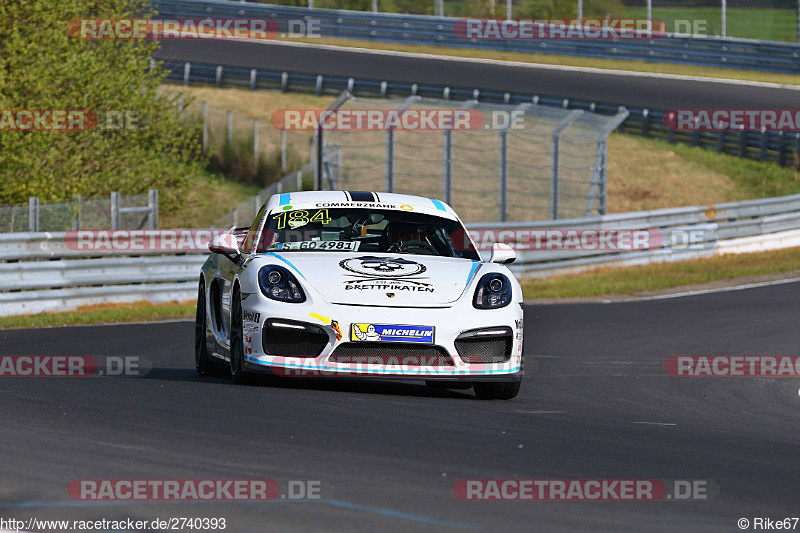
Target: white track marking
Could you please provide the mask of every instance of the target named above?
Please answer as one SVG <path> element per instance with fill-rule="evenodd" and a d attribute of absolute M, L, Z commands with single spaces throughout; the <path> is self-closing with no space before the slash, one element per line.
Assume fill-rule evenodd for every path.
<path fill-rule="evenodd" d="M 286 46 L 301 47 L 379 55 L 461 62 L 491 64 L 526 68 L 589 73 L 607 75 L 635 77 L 644 77 L 698 82 L 717 83 L 765 88 L 782 89 L 800 91 L 800 85 L 792 85 L 744 80 L 645 72 L 562 65 L 555 65 L 491 59 L 462 57 L 421 53 L 404 52 L 389 50 L 379 50 L 345 46 L 284 41 L 268 41 L 242 38 L 233 40 L 276 46 Z"/>
<path fill-rule="evenodd" d="M 800 282 L 800 278 L 791 278 L 793 279 L 778 280 L 763 282 L 753 283 L 735 286 L 701 290 L 691 291 L 679 293 L 654 296 L 622 300 L 604 300 L 603 303 L 625 303 L 630 302 L 660 300 L 698 295 L 744 290 L 754 288 Z"/>

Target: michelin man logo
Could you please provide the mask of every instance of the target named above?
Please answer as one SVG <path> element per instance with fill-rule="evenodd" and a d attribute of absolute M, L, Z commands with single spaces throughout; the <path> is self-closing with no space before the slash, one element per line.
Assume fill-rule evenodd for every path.
<path fill-rule="evenodd" d="M 358 340 L 363 341 L 379 341 L 381 338 L 380 334 L 377 333 L 374 325 L 372 324 L 367 325 L 366 331 L 362 330 L 359 324 L 353 324 L 353 334 Z"/>

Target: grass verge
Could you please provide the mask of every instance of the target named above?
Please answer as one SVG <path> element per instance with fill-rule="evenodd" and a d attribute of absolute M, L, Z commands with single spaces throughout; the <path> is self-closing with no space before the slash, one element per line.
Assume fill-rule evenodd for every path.
<path fill-rule="evenodd" d="M 679 287 L 739 278 L 743 280 L 764 275 L 796 272 L 800 266 L 800 247 L 768 252 L 721 256 L 677 263 L 666 263 L 624 268 L 605 268 L 574 274 L 542 279 L 522 281 L 524 299 L 541 299 L 574 298 L 619 295 L 630 295 Z"/>
<path fill-rule="evenodd" d="M 82 307 L 74 311 L 55 313 L 43 313 L 31 315 L 0 317 L 0 329 L 27 328 L 34 328 L 73 325 L 137 322 L 162 320 L 194 318 L 196 305 L 194 301 L 180 303 L 154 304 L 146 302 L 139 302 L 131 304 L 119 304 Z"/>
<path fill-rule="evenodd" d="M 687 65 L 629 60 L 619 60 L 518 52 L 506 52 L 473 48 L 463 48 L 428 45 L 418 45 L 349 39 L 329 38 L 320 38 L 292 39 L 284 38 L 279 40 L 314 44 L 361 48 L 375 50 L 383 50 L 457 57 L 509 61 L 536 64 L 580 67 L 702 77 L 771 83 L 787 85 L 800 85 L 800 76 L 788 74 Z"/>

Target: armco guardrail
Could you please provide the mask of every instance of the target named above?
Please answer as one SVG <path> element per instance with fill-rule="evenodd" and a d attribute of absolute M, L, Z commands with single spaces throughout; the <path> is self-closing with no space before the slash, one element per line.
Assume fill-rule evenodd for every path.
<path fill-rule="evenodd" d="M 737 253 L 800 246 L 800 194 L 783 197 L 732 203 L 617 214 L 591 218 L 520 223 L 470 224 L 468 228 L 480 245 L 495 242 L 505 242 L 518 246 L 518 260 L 511 266 L 516 275 L 538 277 L 605 266 L 629 265 L 707 257 L 722 253 Z M 196 236 L 203 231 L 203 239 L 195 238 L 191 247 L 175 252 L 149 256 L 118 241 L 116 247 L 119 251 L 77 251 L 70 239 L 76 239 L 75 233 L 24 233 L 0 235 L 0 316 L 72 309 L 85 305 L 148 300 L 154 302 L 190 300 L 195 297 L 200 266 L 205 259 L 205 245 L 212 230 L 192 230 Z M 657 247 L 635 251 L 602 250 L 524 249 L 535 231 L 546 238 L 548 231 L 559 230 L 562 235 L 581 229 L 610 231 L 643 230 L 663 237 Z M 681 238 L 679 243 L 669 237 L 692 234 L 695 241 L 691 246 Z M 127 236 L 134 232 L 120 232 Z"/>
<path fill-rule="evenodd" d="M 166 61 L 163 67 L 169 72 L 168 79 L 188 85 L 196 84 L 243 88 L 253 90 L 272 90 L 337 95 L 346 90 L 355 96 L 406 97 L 412 95 L 457 100 L 475 99 L 483 102 L 521 104 L 525 103 L 591 111 L 596 113 L 613 115 L 619 112 L 621 106 L 545 95 L 489 91 L 472 88 L 411 83 L 386 80 L 360 79 L 344 76 L 327 76 L 296 72 L 223 66 L 210 64 Z M 654 138 L 670 142 L 702 147 L 740 157 L 764 161 L 776 161 L 782 166 L 796 165 L 800 160 L 800 133 L 764 131 L 677 132 L 668 128 L 663 121 L 666 111 L 637 108 L 626 108 L 630 114 L 619 128 L 620 132 Z"/>
<path fill-rule="evenodd" d="M 154 0 L 153 5 L 163 17 L 255 17 L 272 18 L 279 22 L 282 32 L 288 31 L 288 21 L 314 19 L 319 36 L 458 47 L 465 47 L 601 58 L 651 61 L 788 73 L 800 73 L 800 44 L 701 36 L 683 37 L 670 34 L 655 39 L 581 40 L 542 40 L 538 39 L 468 40 L 459 38 L 454 30 L 455 18 L 308 8 L 213 0 Z"/>

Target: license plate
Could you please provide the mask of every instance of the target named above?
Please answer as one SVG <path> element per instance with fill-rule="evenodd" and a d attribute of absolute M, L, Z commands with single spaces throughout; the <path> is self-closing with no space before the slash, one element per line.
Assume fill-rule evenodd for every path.
<path fill-rule="evenodd" d="M 350 340 L 354 342 L 399 342 L 434 343 L 435 328 L 431 326 L 397 325 L 387 324 L 357 323 L 352 323 L 350 331 Z"/>

